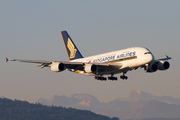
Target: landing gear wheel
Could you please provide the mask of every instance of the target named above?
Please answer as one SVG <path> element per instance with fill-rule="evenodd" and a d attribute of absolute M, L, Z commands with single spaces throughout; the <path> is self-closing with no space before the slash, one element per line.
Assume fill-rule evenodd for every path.
<path fill-rule="evenodd" d="M 98 76 L 93 77 L 98 80 L 105 81 L 106 81 L 107 78 L 106 77 Z"/>
<path fill-rule="evenodd" d="M 113 73 L 111 76 L 108 76 L 108 80 L 113 80 L 111 81 L 117 80 L 117 77 L 113 77 Z"/>
<path fill-rule="evenodd" d="M 127 80 L 128 79 L 127 75 L 126 77 L 124 72 L 123 75 L 120 76 L 120 78 L 124 80 L 124 79 Z"/>

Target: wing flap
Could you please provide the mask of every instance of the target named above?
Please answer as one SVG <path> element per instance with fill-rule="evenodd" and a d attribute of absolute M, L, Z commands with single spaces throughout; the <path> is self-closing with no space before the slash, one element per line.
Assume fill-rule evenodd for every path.
<path fill-rule="evenodd" d="M 123 66 L 123 64 L 121 63 L 91 63 L 98 66 L 111 67 L 118 67 L 119 68 Z"/>
<path fill-rule="evenodd" d="M 42 68 L 47 67 L 51 67 L 52 64 L 56 62 L 65 64 L 66 68 L 68 69 L 83 70 L 84 70 L 84 66 L 87 64 L 93 64 L 97 66 L 99 70 L 103 70 L 102 71 L 110 69 L 118 69 L 122 67 L 124 65 L 121 63 L 107 63 L 109 62 L 105 63 L 91 63 L 77 62 L 61 61 L 49 61 L 35 60 L 31 60 L 15 59 L 11 59 L 5 58 L 6 60 L 6 62 L 11 61 L 16 61 L 30 63 L 36 63 L 40 65 L 34 65 Z"/>
<path fill-rule="evenodd" d="M 72 69 L 79 70 L 83 71 L 86 64 L 93 64 L 97 66 L 99 70 L 104 71 L 105 70 L 118 69 L 122 67 L 123 65 L 120 63 L 90 63 L 76 62 L 60 62 L 64 64 L 65 64 L 66 68 L 68 69 Z"/>

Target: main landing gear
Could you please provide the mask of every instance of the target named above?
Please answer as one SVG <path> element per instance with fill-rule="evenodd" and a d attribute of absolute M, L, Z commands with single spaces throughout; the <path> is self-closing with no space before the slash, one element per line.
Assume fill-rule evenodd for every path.
<path fill-rule="evenodd" d="M 124 74 L 119 77 L 124 80 L 124 79 L 127 80 L 128 78 L 128 77 L 124 75 L 127 73 L 122 73 Z"/>
<path fill-rule="evenodd" d="M 111 76 L 108 76 L 108 80 L 117 80 L 117 77 L 113 77 L 113 73 Z"/>
<path fill-rule="evenodd" d="M 95 79 L 103 81 L 106 81 L 108 79 L 105 77 L 99 76 L 95 76 Z"/>
<path fill-rule="evenodd" d="M 118 78 L 113 76 L 113 74 L 110 76 L 108 76 L 108 78 L 102 76 L 104 75 L 96 76 L 95 75 L 95 79 L 103 81 L 106 81 L 107 79 L 110 80 L 115 81 L 113 80 L 117 81 Z M 125 76 L 126 72 L 124 72 L 123 75 L 120 76 L 120 79 L 127 80 L 128 78 L 129 77 Z"/>
<path fill-rule="evenodd" d="M 106 77 L 99 76 L 95 76 L 95 79 L 103 81 L 106 81 L 107 79 Z M 113 75 L 109 76 L 108 77 L 108 80 L 113 80 L 111 81 L 117 80 L 117 77 L 113 77 Z"/>

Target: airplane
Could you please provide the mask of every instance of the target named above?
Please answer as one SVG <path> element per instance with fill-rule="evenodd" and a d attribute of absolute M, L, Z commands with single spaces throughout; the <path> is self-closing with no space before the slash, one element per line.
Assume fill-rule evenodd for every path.
<path fill-rule="evenodd" d="M 60 32 L 66 50 L 69 61 L 48 61 L 32 60 L 12 59 L 4 58 L 6 59 L 6 63 L 9 61 L 15 61 L 31 63 L 36 63 L 38 64 L 34 66 L 39 66 L 40 68 L 49 67 L 51 68 L 51 71 L 56 72 L 61 72 L 65 70 L 68 70 L 72 72 L 81 74 L 86 75 L 90 75 L 95 77 L 95 79 L 104 81 L 109 80 L 113 80 L 113 81 L 118 79 L 117 77 L 114 77 L 114 74 L 123 73 L 120 77 L 120 79 L 127 80 L 128 78 L 125 74 L 129 71 L 138 69 L 139 68 L 144 68 L 145 72 L 148 73 L 152 73 L 157 71 L 158 70 L 165 70 L 169 69 L 170 65 L 171 64 L 167 61 L 172 58 L 166 55 L 166 58 L 159 59 L 155 60 L 155 58 L 151 52 L 151 51 L 144 47 L 133 47 L 129 48 L 101 54 L 88 57 L 83 57 L 71 38 L 67 32 L 68 31 L 62 31 Z M 102 75 L 111 75 L 107 77 L 107 78 Z"/>

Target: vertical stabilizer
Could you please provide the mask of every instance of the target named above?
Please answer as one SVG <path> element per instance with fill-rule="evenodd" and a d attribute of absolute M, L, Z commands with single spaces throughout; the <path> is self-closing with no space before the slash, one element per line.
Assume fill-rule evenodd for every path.
<path fill-rule="evenodd" d="M 62 39 L 64 43 L 65 48 L 68 56 L 69 61 L 81 58 L 83 58 L 83 57 L 74 43 L 67 32 L 65 31 L 61 31 L 60 34 L 61 32 Z"/>

